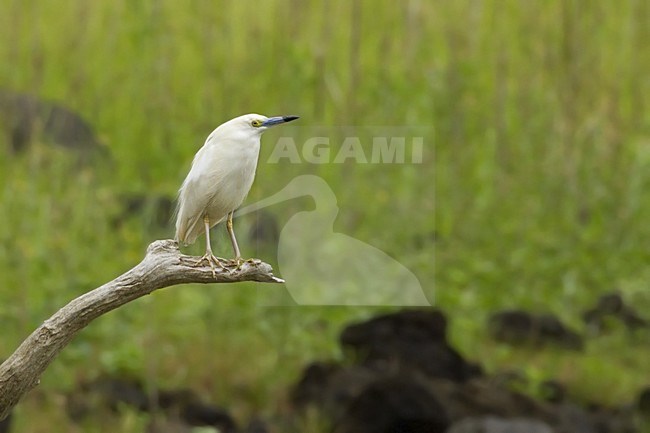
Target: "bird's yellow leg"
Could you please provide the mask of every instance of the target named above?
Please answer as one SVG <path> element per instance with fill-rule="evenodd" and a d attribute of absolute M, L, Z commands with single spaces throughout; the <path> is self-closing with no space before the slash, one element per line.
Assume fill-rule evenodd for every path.
<path fill-rule="evenodd" d="M 235 255 L 234 263 L 236 261 L 238 268 L 243 262 L 235 235 L 233 225 L 233 218 L 234 210 L 228 214 L 227 224 L 227 230 L 230 236 L 231 241 Z"/>
<path fill-rule="evenodd" d="M 210 223 L 209 219 L 207 215 L 204 216 L 204 221 L 206 240 L 206 252 L 193 266 L 198 266 L 205 262 L 209 264 L 212 270 L 213 275 L 216 279 L 216 268 L 226 269 L 224 265 L 213 253 L 211 247 L 210 236 L 209 232 L 210 228 Z"/>

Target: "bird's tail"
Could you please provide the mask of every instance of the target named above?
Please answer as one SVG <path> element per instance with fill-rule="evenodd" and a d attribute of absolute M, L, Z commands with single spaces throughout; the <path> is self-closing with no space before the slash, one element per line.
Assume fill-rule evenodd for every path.
<path fill-rule="evenodd" d="M 176 222 L 176 227 L 175 240 L 184 245 L 189 245 L 194 243 L 197 238 L 201 233 L 203 228 L 201 223 L 204 217 L 200 216 L 197 216 L 193 218 L 188 218 L 181 210 L 181 202 L 179 198 L 174 215 Z"/>

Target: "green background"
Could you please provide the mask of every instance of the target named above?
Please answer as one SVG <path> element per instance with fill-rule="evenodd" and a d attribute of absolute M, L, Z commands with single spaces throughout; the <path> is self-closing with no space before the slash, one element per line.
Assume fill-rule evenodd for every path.
<path fill-rule="evenodd" d="M 648 334 L 632 335 L 621 329 L 588 342 L 584 352 L 515 350 L 490 342 L 483 327 L 488 313 L 503 307 L 555 313 L 581 331 L 580 313 L 604 293 L 617 290 L 643 314 L 650 305 L 650 48 L 650 3 L 643 1 L 353 1 L 304 2 L 300 1 L 229 2 L 217 1 L 0 1 L 0 87 L 59 101 L 89 120 L 112 156 L 89 166 L 80 166 L 66 151 L 37 142 L 26 154 L 12 155 L 0 144 L 0 357 L 6 357 L 33 329 L 67 301 L 112 279 L 138 262 L 151 240 L 173 236 L 173 227 L 154 228 L 151 208 L 123 218 L 124 194 L 175 195 L 195 153 L 214 126 L 243 113 L 298 114 L 302 119 L 264 136 L 258 177 L 246 203 L 271 195 L 300 173 L 323 176 L 335 192 L 340 210 L 334 229 L 384 250 L 417 274 L 428 297 L 451 316 L 451 340 L 469 359 L 480 359 L 491 372 L 517 367 L 535 380 L 558 378 L 578 400 L 615 404 L 630 403 L 641 387 L 650 383 Z M 134 374 L 160 387 L 188 386 L 232 410 L 238 420 L 286 412 L 286 391 L 309 359 L 342 357 L 335 339 L 343 324 L 387 310 L 367 307 L 269 307 L 267 301 L 281 288 L 251 284 L 177 287 L 161 291 L 96 320 L 75 339 L 43 376 L 42 383 L 17 409 L 17 432 L 44 432 L 59 424 L 61 431 L 142 431 L 143 416 L 127 411 L 117 418 L 75 426 L 65 418 L 63 396 L 79 382 L 105 372 Z M 426 131 L 423 164 L 264 164 L 280 134 L 305 138 L 312 127 L 341 138 L 349 124 L 369 138 L 374 126 L 419 127 Z M 272 207 L 279 223 L 314 205 L 302 198 Z M 225 229 L 214 229 L 213 242 L 218 255 L 230 255 Z M 253 249 L 245 234 L 251 218 L 236 222 L 244 255 Z M 255 252 L 275 264 L 273 248 Z M 188 251 L 201 254 L 202 240 Z"/>

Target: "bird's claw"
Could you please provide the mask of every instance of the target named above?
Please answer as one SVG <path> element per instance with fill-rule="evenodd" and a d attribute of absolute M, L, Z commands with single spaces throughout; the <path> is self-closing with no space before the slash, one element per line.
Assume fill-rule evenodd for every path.
<path fill-rule="evenodd" d="M 199 258 L 189 257 L 184 257 L 182 260 L 192 267 L 199 267 L 206 263 L 211 267 L 213 276 L 216 278 L 218 269 L 232 273 L 240 271 L 243 265 L 247 263 L 255 265 L 258 262 L 257 259 L 244 259 L 240 257 L 227 260 L 218 258 L 212 254 L 205 254 Z"/>
<path fill-rule="evenodd" d="M 196 267 L 201 266 L 205 261 L 211 268 L 214 279 L 217 275 L 216 269 L 219 268 L 225 271 L 226 267 L 225 264 L 215 256 L 212 254 L 205 253 L 202 257 L 192 263 L 191 262 L 191 266 Z"/>
<path fill-rule="evenodd" d="M 243 258 L 239 257 L 236 258 L 229 261 L 229 263 L 230 266 L 235 266 L 234 269 L 230 270 L 231 274 L 233 272 L 239 271 L 244 263 L 245 261 Z"/>

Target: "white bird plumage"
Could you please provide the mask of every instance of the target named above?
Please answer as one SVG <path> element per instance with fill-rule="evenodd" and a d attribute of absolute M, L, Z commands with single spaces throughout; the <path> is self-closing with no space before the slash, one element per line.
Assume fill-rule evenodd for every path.
<path fill-rule="evenodd" d="M 186 245 L 194 243 L 197 237 L 204 232 L 206 236 L 206 253 L 198 263 L 207 260 L 211 267 L 223 265 L 212 253 L 209 237 L 209 229 L 228 217 L 227 225 L 237 262 L 241 261 L 241 257 L 232 226 L 232 214 L 241 205 L 248 193 L 254 180 L 259 155 L 261 134 L 270 127 L 297 119 L 297 116 L 268 117 L 256 114 L 247 114 L 228 121 L 216 128 L 208 137 L 205 143 L 195 156 L 190 171 L 179 190 L 176 214 L 176 240 Z"/>

